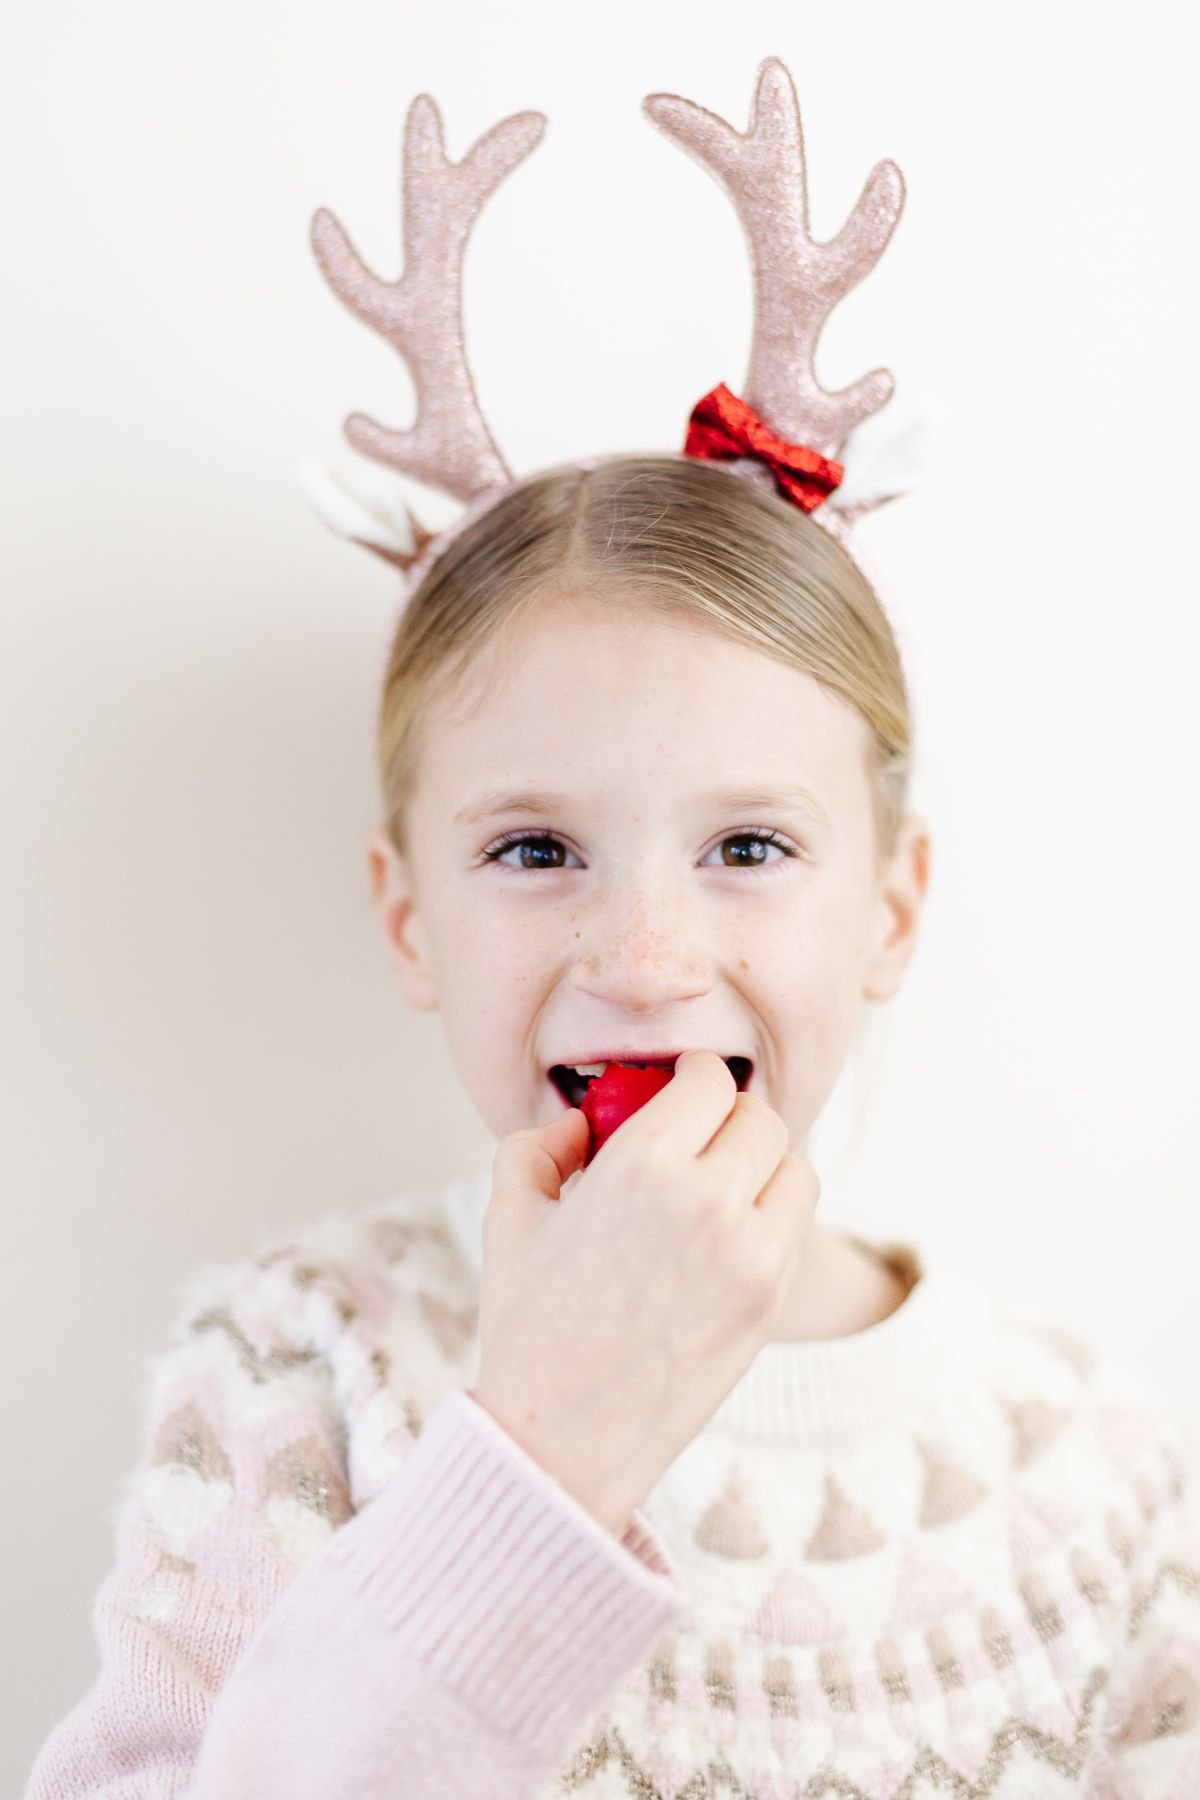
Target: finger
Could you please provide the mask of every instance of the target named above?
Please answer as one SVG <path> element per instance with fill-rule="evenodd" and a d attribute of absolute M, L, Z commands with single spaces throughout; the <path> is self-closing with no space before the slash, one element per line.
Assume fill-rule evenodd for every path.
<path fill-rule="evenodd" d="M 547 1126 L 512 1133 L 498 1145 L 493 1164 L 492 1190 L 503 1199 L 532 1196 L 547 1200 L 558 1200 L 563 1184 L 582 1163 L 589 1139 L 588 1121 L 579 1108 L 571 1108 Z"/>
<path fill-rule="evenodd" d="M 712 1050 L 684 1051 L 676 1060 L 673 1079 L 621 1126 L 620 1134 L 614 1134 L 613 1143 L 623 1140 L 627 1149 L 637 1149 L 637 1135 L 665 1130 L 683 1154 L 699 1155 L 720 1129 L 738 1096 L 735 1078 L 722 1057 Z"/>
<path fill-rule="evenodd" d="M 556 1173 L 551 1180 L 552 1191 L 542 1190 L 551 1199 L 559 1199 L 564 1185 L 583 1168 L 591 1137 L 591 1129 L 586 1116 L 580 1108 L 570 1108 L 563 1115 L 541 1130 L 539 1141 L 540 1147 L 554 1164 Z"/>
<path fill-rule="evenodd" d="M 737 1097 L 732 1110 L 698 1160 L 722 1180 L 731 1198 L 749 1204 L 755 1203 L 788 1152 L 790 1136 L 786 1121 L 758 1095 L 740 1093 Z"/>
<path fill-rule="evenodd" d="M 820 1179 L 812 1165 L 802 1158 L 788 1154 L 762 1190 L 748 1216 L 754 1219 L 781 1261 L 799 1254 L 816 1210 L 821 1190 Z"/>

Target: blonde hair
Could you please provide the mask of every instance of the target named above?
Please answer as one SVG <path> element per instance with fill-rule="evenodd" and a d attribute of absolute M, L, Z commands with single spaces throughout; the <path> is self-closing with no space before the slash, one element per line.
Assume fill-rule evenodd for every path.
<path fill-rule="evenodd" d="M 894 850 L 907 801 L 912 753 L 910 706 L 900 655 L 887 616 L 864 574 L 825 529 L 778 493 L 710 462 L 680 454 L 630 454 L 545 470 L 518 483 L 453 537 L 416 588 L 402 614 L 389 651 L 379 716 L 377 762 L 387 836 L 402 858 L 407 854 L 406 814 L 417 782 L 422 726 L 432 706 L 469 674 L 486 645 L 502 651 L 516 621 L 554 593 L 574 591 L 631 602 L 750 647 L 812 677 L 860 714 L 868 726 L 867 772 L 873 802 L 877 870 Z"/>

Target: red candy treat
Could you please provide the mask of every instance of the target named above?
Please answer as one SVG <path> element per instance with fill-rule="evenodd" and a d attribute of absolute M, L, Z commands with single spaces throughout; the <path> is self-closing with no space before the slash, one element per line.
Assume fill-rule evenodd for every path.
<path fill-rule="evenodd" d="M 599 1149 L 619 1126 L 673 1079 L 674 1069 L 611 1063 L 602 1076 L 591 1079 L 580 1109 L 588 1120 L 590 1129 L 589 1147 L 584 1166 L 590 1163 Z"/>

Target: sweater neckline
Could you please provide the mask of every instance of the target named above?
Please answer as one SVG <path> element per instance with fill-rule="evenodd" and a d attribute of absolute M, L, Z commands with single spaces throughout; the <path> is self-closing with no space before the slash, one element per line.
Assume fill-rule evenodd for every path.
<path fill-rule="evenodd" d="M 850 1335 L 836 1338 L 767 1343 L 710 1418 L 704 1432 L 750 1439 L 776 1439 L 820 1443 L 900 1423 L 970 1361 L 971 1352 L 982 1343 L 988 1313 L 987 1296 L 974 1279 L 948 1260 L 906 1241 L 874 1242 L 846 1229 L 844 1235 L 893 1264 L 908 1286 L 907 1296 L 888 1317 Z M 478 1282 L 482 1269 L 482 1220 L 491 1192 L 491 1168 L 452 1183 L 441 1194 L 445 1220 Z"/>

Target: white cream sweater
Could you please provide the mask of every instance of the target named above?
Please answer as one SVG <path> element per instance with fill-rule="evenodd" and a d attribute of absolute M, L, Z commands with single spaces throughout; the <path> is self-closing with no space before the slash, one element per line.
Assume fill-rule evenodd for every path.
<path fill-rule="evenodd" d="M 246 1260 L 203 1270 L 190 1285 L 171 1346 L 150 1361 L 144 1452 L 121 1497 L 115 1563 L 93 1607 L 101 1664 L 94 1684 L 41 1748 L 27 1800 L 184 1795 L 190 1800 L 545 1800 L 570 1793 L 591 1800 L 918 1800 L 951 1793 L 959 1800 L 1196 1800 L 1200 1793 L 1200 1543 L 1186 1436 L 1156 1391 L 1090 1341 L 907 1245 L 884 1246 L 914 1285 L 894 1315 L 849 1339 L 769 1346 L 656 1486 L 618 1543 L 473 1401 L 482 1214 L 491 1183 L 480 1177 L 317 1220 Z"/>

